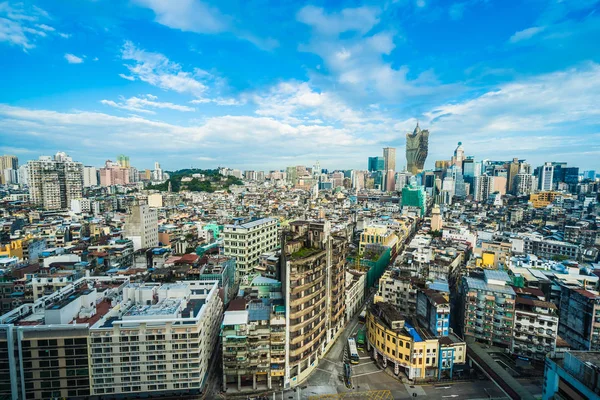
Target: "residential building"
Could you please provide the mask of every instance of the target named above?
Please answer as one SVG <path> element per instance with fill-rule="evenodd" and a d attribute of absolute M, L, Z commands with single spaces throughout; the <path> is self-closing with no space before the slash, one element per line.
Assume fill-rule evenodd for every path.
<path fill-rule="evenodd" d="M 600 295 L 597 291 L 587 290 L 577 285 L 563 285 L 561 287 L 560 304 L 559 308 L 560 312 L 559 326 L 558 333 L 561 338 L 567 341 L 573 350 L 600 351 Z"/>
<path fill-rule="evenodd" d="M 389 303 L 395 306 L 398 311 L 406 315 L 415 315 L 417 307 L 417 294 L 420 288 L 424 288 L 425 283 L 421 280 L 402 274 L 400 270 L 395 269 L 385 271 L 379 280 L 377 298 L 381 301 Z"/>
<path fill-rule="evenodd" d="M 423 186 L 418 186 L 413 178 L 410 184 L 402 188 L 402 205 L 403 209 L 410 210 L 414 210 L 417 216 L 421 217 L 425 216 L 427 209 L 427 199 L 425 189 Z"/>
<path fill-rule="evenodd" d="M 126 217 L 124 227 L 123 235 L 127 238 L 133 241 L 135 251 L 158 246 L 158 218 L 156 209 L 151 208 L 147 205 L 136 204 L 131 207 L 130 212 Z"/>
<path fill-rule="evenodd" d="M 534 186 L 533 182 L 534 178 L 531 174 L 519 173 L 513 178 L 513 193 L 517 196 L 526 196 L 531 194 L 533 190 Z"/>
<path fill-rule="evenodd" d="M 513 330 L 513 324 L 516 294 L 512 287 L 507 284 L 511 280 L 506 272 L 494 270 L 484 270 L 484 277 L 463 277 L 461 289 L 463 305 L 463 333 L 465 337 L 470 336 L 479 341 L 502 347 L 510 347 Z"/>
<path fill-rule="evenodd" d="M 537 193 L 531 193 L 529 200 L 532 204 L 534 208 L 544 208 L 552 203 L 558 198 L 565 195 L 563 193 L 552 191 L 542 191 Z"/>
<path fill-rule="evenodd" d="M 13 155 L 2 155 L 4 156 L 0 156 L 0 171 L 4 171 L 6 169 L 16 170 L 19 168 L 18 161 L 18 157 Z"/>
<path fill-rule="evenodd" d="M 99 170 L 100 178 L 100 184 L 103 186 L 120 185 L 124 185 L 129 184 L 129 169 L 122 167 L 119 163 L 115 163 L 109 160 L 105 161 L 105 167 Z"/>
<path fill-rule="evenodd" d="M 248 285 L 242 285 L 243 296 L 232 301 L 224 315 L 221 331 L 223 354 L 223 391 L 233 387 L 239 391 L 246 389 L 253 390 L 269 390 L 283 387 L 283 382 L 286 366 L 286 350 L 285 346 L 286 326 L 285 309 L 281 289 L 281 283 L 276 280 L 255 275 Z"/>
<path fill-rule="evenodd" d="M 413 321 L 408 317 L 400 313 L 393 305 L 383 302 L 377 302 L 368 306 L 366 325 L 368 351 L 372 351 L 373 357 L 377 360 L 381 359 L 384 369 L 389 363 L 394 365 L 394 374 L 398 375 L 403 374 L 411 381 L 439 379 L 443 377 L 452 377 L 454 371 L 457 367 L 466 363 L 466 343 L 453 334 L 443 338 L 437 338 L 418 325 L 418 321 Z"/>
<path fill-rule="evenodd" d="M 122 301 L 89 327 L 90 373 L 91 395 L 102 398 L 139 396 L 146 393 L 170 395 L 199 394 L 204 384 L 218 340 L 223 308 L 218 293 L 218 283 L 214 281 L 188 281 L 169 284 L 125 284 L 122 290 Z"/>
<path fill-rule="evenodd" d="M 431 334 L 437 337 L 448 336 L 450 332 L 450 305 L 449 294 L 430 289 L 421 289 L 417 291 L 416 314 L 422 326 L 429 330 Z"/>
<path fill-rule="evenodd" d="M 542 400 L 566 399 L 581 400 L 596 399 L 600 398 L 600 352 L 572 351 L 568 351 L 564 353 L 549 354 L 546 360 Z"/>
<path fill-rule="evenodd" d="M 421 130 L 417 122 L 417 125 L 412 134 L 407 132 L 406 137 L 406 148 L 407 170 L 415 175 L 422 171 L 428 154 L 428 146 L 429 130 Z"/>
<path fill-rule="evenodd" d="M 259 265 L 260 255 L 266 252 L 274 250 L 279 245 L 278 230 L 278 220 L 273 218 L 263 218 L 246 223 L 225 225 L 223 229 L 223 233 L 224 255 L 236 258 L 236 283 L 244 276 L 260 270 Z"/>
<path fill-rule="evenodd" d="M 65 153 L 59 152 L 54 157 L 42 156 L 37 160 L 28 161 L 28 181 L 30 197 L 31 202 L 47 210 L 69 209 L 72 199 L 77 199 L 82 197 L 83 179 L 83 165 L 78 162 L 73 162 L 72 158 L 67 156 Z"/>
<path fill-rule="evenodd" d="M 346 320 L 350 321 L 355 314 L 362 308 L 365 297 L 366 273 L 352 270 L 347 270 L 345 278 L 345 298 Z"/>
<path fill-rule="evenodd" d="M 286 310 L 286 324 L 288 328 L 286 339 L 288 363 L 284 380 L 286 387 L 295 386 L 303 382 L 318 365 L 320 359 L 331 346 L 344 328 L 345 314 L 345 267 L 347 251 L 347 239 L 335 237 L 331 233 L 330 222 L 296 221 L 290 224 L 290 231 L 285 233 L 285 245 L 282 251 L 282 283 L 284 291 Z"/>
<path fill-rule="evenodd" d="M 83 169 L 83 185 L 84 187 L 88 187 L 97 186 L 98 184 L 98 170 L 96 167 L 90 166 L 84 166 Z"/>
<path fill-rule="evenodd" d="M 545 301 L 543 293 L 539 290 L 523 289 L 514 289 L 518 291 L 516 299 L 515 306 L 514 333 L 512 338 L 511 351 L 512 353 L 531 360 L 543 361 L 548 353 L 556 351 L 556 345 L 559 322 L 558 313 L 556 305 L 550 302 Z"/>
<path fill-rule="evenodd" d="M 486 175 L 479 175 L 474 178 L 474 182 L 473 195 L 475 201 L 482 202 L 486 202 L 494 191 L 494 177 Z"/>
<path fill-rule="evenodd" d="M 365 250 L 367 245 L 372 244 L 379 244 L 383 246 L 391 247 L 395 247 L 398 242 L 398 239 L 394 232 L 386 226 L 380 225 L 373 225 L 365 227 L 363 231 L 360 236 L 359 249 L 359 254 L 362 255 Z"/>

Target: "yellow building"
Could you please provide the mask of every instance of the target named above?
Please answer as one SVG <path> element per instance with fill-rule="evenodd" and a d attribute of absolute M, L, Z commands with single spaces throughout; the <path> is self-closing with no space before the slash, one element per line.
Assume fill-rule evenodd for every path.
<path fill-rule="evenodd" d="M 367 245 L 372 244 L 382 244 L 380 245 L 391 247 L 398 243 L 398 239 L 396 235 L 390 230 L 385 226 L 367 226 L 364 230 L 360 237 L 359 252 L 362 255 Z"/>
<path fill-rule="evenodd" d="M 512 246 L 510 242 L 499 242 L 483 241 L 480 247 L 474 248 L 474 253 L 477 257 L 476 262 L 476 266 L 481 268 L 498 269 L 500 265 L 507 265 L 507 259 L 511 257 Z"/>
<path fill-rule="evenodd" d="M 530 194 L 529 202 L 531 202 L 534 208 L 544 208 L 553 202 L 557 197 L 561 196 L 568 197 L 572 197 L 561 192 L 549 191 L 544 191 L 542 192 L 534 193 Z"/>
<path fill-rule="evenodd" d="M 449 374 L 451 376 L 455 365 L 466 364 L 466 344 L 453 334 L 443 337 L 436 337 L 427 331 L 400 314 L 393 305 L 383 302 L 379 302 L 371 305 L 368 309 L 366 321 L 367 331 L 367 346 L 376 360 L 382 360 L 383 366 L 387 367 L 388 362 L 394 365 L 394 373 L 398 376 L 402 371 L 410 380 L 432 380 Z"/>
<path fill-rule="evenodd" d="M 0 245 L 0 257 L 16 257 L 21 260 L 23 257 L 23 239 L 12 240 L 9 244 L 3 245 L 5 246 Z"/>

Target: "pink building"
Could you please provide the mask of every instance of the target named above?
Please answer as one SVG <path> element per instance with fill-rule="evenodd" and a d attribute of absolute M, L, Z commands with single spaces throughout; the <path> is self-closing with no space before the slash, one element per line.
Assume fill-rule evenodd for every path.
<path fill-rule="evenodd" d="M 108 159 L 105 164 L 105 168 L 100 168 L 100 184 L 103 186 L 120 185 L 124 185 L 129 183 L 129 169 L 120 167 L 119 164 L 113 162 Z"/>

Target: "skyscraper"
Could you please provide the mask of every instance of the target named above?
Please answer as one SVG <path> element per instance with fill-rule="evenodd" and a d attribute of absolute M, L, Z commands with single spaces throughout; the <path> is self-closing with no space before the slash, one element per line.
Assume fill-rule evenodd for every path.
<path fill-rule="evenodd" d="M 385 159 L 382 157 L 369 157 L 368 162 L 368 171 L 370 172 L 379 171 L 383 171 L 385 168 Z"/>
<path fill-rule="evenodd" d="M 64 209 L 70 207 L 71 199 L 77 199 L 82 197 L 83 180 L 83 163 L 75 162 L 67 154 L 60 152 L 53 157 L 47 156 L 42 156 L 37 160 L 28 161 L 28 180 L 31 202 L 48 210 Z"/>
<path fill-rule="evenodd" d="M 18 160 L 17 156 L 11 155 L 2 155 L 4 156 L 0 156 L 0 170 L 11 169 L 15 170 L 18 169 Z"/>
<path fill-rule="evenodd" d="M 521 164 L 518 158 L 513 158 L 512 162 L 508 164 L 507 169 L 507 179 L 508 177 L 507 184 L 507 192 L 510 193 L 514 194 L 515 193 L 515 189 L 514 180 L 517 174 L 519 174 L 520 168 L 520 164 Z"/>
<path fill-rule="evenodd" d="M 553 179 L 554 167 L 551 162 L 547 162 L 542 166 L 538 167 L 538 189 L 542 191 L 549 191 L 553 189 Z"/>
<path fill-rule="evenodd" d="M 474 188 L 473 192 L 475 201 L 484 202 L 488 200 L 490 194 L 493 193 L 494 183 L 494 177 L 486 175 L 481 175 L 474 178 Z"/>
<path fill-rule="evenodd" d="M 462 170 L 463 162 L 465 158 L 464 147 L 463 149 L 462 142 L 458 142 L 458 145 L 454 152 L 454 154 L 451 160 L 451 164 L 458 168 Z"/>
<path fill-rule="evenodd" d="M 428 146 L 429 130 L 421 130 L 418 124 L 412 134 L 410 133 L 406 134 L 406 148 L 407 170 L 415 175 L 422 171 L 428 154 Z"/>
<path fill-rule="evenodd" d="M 385 171 L 389 171 L 391 170 L 395 172 L 396 168 L 396 148 L 386 147 L 384 148 L 383 149 L 384 165 L 384 169 Z"/>
<path fill-rule="evenodd" d="M 130 162 L 129 157 L 122 154 L 117 156 L 117 161 L 118 165 L 122 168 L 129 168 L 130 166 Z"/>

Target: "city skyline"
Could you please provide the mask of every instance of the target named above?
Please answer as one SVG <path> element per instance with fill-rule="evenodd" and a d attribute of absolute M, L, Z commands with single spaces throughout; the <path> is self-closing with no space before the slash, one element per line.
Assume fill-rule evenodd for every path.
<path fill-rule="evenodd" d="M 61 4 L 2 2 L 0 48 L 8 61 L 3 67 L 3 91 L 0 95 L 0 153 L 17 155 L 23 161 L 62 151 L 86 165 L 98 166 L 124 152 L 131 157 L 131 165 L 148 169 L 158 159 L 165 169 L 230 167 L 259 170 L 281 169 L 289 165 L 311 165 L 317 159 L 328 169 L 365 169 L 366 158 L 380 153 L 383 147 L 395 147 L 398 155 L 405 153 L 404 138 L 418 122 L 431 132 L 429 154 L 424 169 L 431 169 L 435 160 L 444 159 L 459 140 L 465 144 L 465 153 L 483 159 L 526 158 L 533 166 L 557 159 L 585 170 L 595 169 L 600 151 L 596 104 L 600 103 L 600 60 L 592 45 L 600 38 L 597 1 L 524 3 L 518 16 L 490 2 L 405 1 L 387 4 L 344 2 L 333 5 L 286 4 L 252 8 L 244 4 L 192 1 L 163 3 L 146 0 L 133 1 Z M 403 169 L 407 160 L 396 158 L 397 171 Z M 492 24 L 500 17 L 504 24 Z"/>

